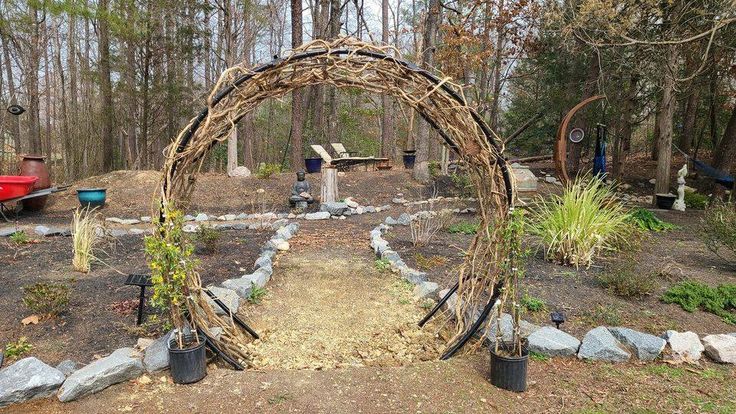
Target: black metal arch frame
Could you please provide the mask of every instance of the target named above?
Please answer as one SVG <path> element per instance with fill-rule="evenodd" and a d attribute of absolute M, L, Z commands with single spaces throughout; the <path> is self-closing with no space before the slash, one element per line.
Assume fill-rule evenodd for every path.
<path fill-rule="evenodd" d="M 403 67 L 408 70 L 419 74 L 437 86 L 450 96 L 459 104 L 467 107 L 476 125 L 480 128 L 489 144 L 496 150 L 496 161 L 501 168 L 506 194 L 506 200 L 509 207 L 513 208 L 513 186 L 507 162 L 503 157 L 501 147 L 489 127 L 475 110 L 467 106 L 467 102 L 453 88 L 433 74 L 407 61 L 382 53 L 344 47 L 335 49 L 320 49 L 301 52 L 291 55 L 286 60 L 278 57 L 268 63 L 257 66 L 250 72 L 239 77 L 231 84 L 220 90 L 212 99 L 211 106 L 215 106 L 228 96 L 240 86 L 258 74 L 266 72 L 276 67 L 286 61 L 294 62 L 321 56 L 335 56 L 358 55 L 378 60 L 386 60 Z M 464 346 L 473 336 L 480 327 L 487 317 L 500 292 L 498 285 L 478 318 L 460 338 L 440 359 L 448 359 Z M 176 154 L 183 152 L 198 129 L 209 113 L 208 106 L 200 112 L 178 142 Z M 442 130 L 427 114 L 415 108 L 422 118 L 437 131 L 449 147 L 462 156 L 457 146 L 452 140 L 446 131 Z M 460 284 L 459 280 L 449 291 L 422 320 L 418 325 L 423 326 L 457 290 Z M 167 189 L 177 170 L 178 160 L 175 160 L 163 181 L 162 186 L 163 194 Z M 164 207 L 162 204 L 160 212 L 160 222 L 164 221 Z M 220 141 L 213 140 L 209 147 L 213 146 Z M 241 119 L 237 118 L 236 123 Z"/>

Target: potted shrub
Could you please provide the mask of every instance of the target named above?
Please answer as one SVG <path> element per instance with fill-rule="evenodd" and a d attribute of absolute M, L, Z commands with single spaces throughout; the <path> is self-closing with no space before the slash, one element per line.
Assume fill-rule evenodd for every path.
<path fill-rule="evenodd" d="M 183 234 L 183 217 L 181 212 L 176 210 L 166 210 L 164 222 L 159 222 L 157 232 L 145 238 L 145 251 L 148 257 L 154 291 L 152 301 L 155 306 L 168 312 L 171 323 L 174 329 L 168 343 L 171 375 L 175 383 L 185 384 L 200 381 L 206 374 L 205 337 L 198 333 L 194 321 L 187 315 L 187 301 L 189 300 L 188 279 L 195 274 L 197 262 L 192 256 L 194 248 Z"/>
<path fill-rule="evenodd" d="M 511 316 L 512 314 L 513 333 L 511 342 L 504 342 L 502 336 L 502 329 L 496 329 L 496 339 L 490 350 L 491 354 L 490 372 L 491 382 L 494 386 L 511 391 L 522 392 L 526 390 L 527 384 L 528 349 L 520 333 L 520 303 L 518 291 L 518 285 L 524 273 L 524 262 L 526 254 L 522 246 L 522 240 L 524 232 L 524 221 L 523 210 L 515 210 L 510 213 L 510 217 L 503 231 L 503 238 L 507 251 L 506 258 L 502 264 L 501 269 L 503 283 L 501 303 L 508 305 Z M 499 306 L 499 317 L 504 307 Z"/>

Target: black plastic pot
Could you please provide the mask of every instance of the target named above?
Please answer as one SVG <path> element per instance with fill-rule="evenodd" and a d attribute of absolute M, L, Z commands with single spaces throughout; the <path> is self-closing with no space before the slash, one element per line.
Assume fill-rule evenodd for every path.
<path fill-rule="evenodd" d="M 491 344 L 490 379 L 492 384 L 497 387 L 507 390 L 517 392 L 525 392 L 527 385 L 528 350 L 525 345 L 522 349 L 522 357 L 512 357 L 499 355 L 495 353 L 495 347 Z M 508 347 L 503 347 L 500 349 L 508 349 Z"/>
<path fill-rule="evenodd" d="M 170 370 L 174 383 L 181 384 L 188 384 L 198 382 L 206 376 L 206 340 L 203 335 L 199 335 L 199 345 L 195 342 L 194 335 L 184 335 L 184 349 L 180 349 L 174 333 L 168 343 Z"/>
<path fill-rule="evenodd" d="M 668 210 L 672 209 L 674 203 L 677 198 L 677 196 L 670 194 L 656 194 L 656 204 L 658 208 Z"/>
<path fill-rule="evenodd" d="M 416 151 L 414 150 L 406 150 L 408 151 L 404 151 L 403 160 L 403 162 L 405 169 L 413 169 L 415 163 L 416 155 Z"/>

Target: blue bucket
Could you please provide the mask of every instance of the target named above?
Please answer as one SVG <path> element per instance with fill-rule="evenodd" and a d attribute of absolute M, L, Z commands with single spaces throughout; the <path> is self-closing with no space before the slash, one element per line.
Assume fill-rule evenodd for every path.
<path fill-rule="evenodd" d="M 86 188 L 84 189 L 78 189 L 77 192 L 78 199 L 82 207 L 94 208 L 97 207 L 103 207 L 105 203 L 106 199 L 106 188 Z"/>
<path fill-rule="evenodd" d="M 322 163 L 322 159 L 320 158 L 305 158 L 305 162 L 306 172 L 309 173 L 319 173 L 321 170 Z"/>

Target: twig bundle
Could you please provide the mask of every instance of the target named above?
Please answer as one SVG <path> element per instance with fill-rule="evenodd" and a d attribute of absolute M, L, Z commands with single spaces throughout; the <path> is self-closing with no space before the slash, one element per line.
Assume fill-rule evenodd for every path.
<path fill-rule="evenodd" d="M 316 40 L 293 50 L 285 58 L 254 68 L 244 65 L 235 66 L 223 72 L 209 97 L 207 109 L 185 127 L 168 148 L 160 196 L 162 205 L 186 201 L 193 187 L 194 177 L 209 149 L 218 142 L 224 141 L 240 119 L 253 110 L 265 99 L 281 97 L 296 89 L 318 84 L 327 84 L 342 88 L 357 88 L 373 93 L 390 95 L 414 109 L 437 130 L 447 143 L 459 153 L 469 168 L 480 202 L 481 229 L 471 244 L 468 257 L 460 272 L 461 279 L 457 315 L 465 315 L 466 308 L 479 306 L 483 298 L 491 294 L 500 274 L 498 264 L 499 251 L 496 226 L 504 221 L 512 198 L 501 163 L 502 142 L 467 103 L 460 86 L 451 82 L 449 78 L 437 78 L 412 64 L 401 60 L 398 51 L 392 47 L 365 43 L 352 38 L 341 38 L 333 41 Z M 216 316 L 202 295 L 199 278 L 194 276 L 190 282 L 189 308 L 192 315 L 196 315 L 200 328 L 219 326 L 224 329 L 219 341 L 225 353 L 237 359 L 247 360 L 242 335 L 230 321 Z M 466 326 L 466 319 L 458 317 L 458 336 Z"/>

